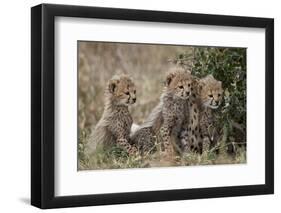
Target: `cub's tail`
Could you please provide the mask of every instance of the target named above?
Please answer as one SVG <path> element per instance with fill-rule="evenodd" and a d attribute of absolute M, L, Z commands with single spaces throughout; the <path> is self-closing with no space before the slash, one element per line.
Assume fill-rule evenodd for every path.
<path fill-rule="evenodd" d="M 156 151 L 156 132 L 160 129 L 162 121 L 162 109 L 161 105 L 157 105 L 159 106 L 156 106 L 148 117 L 148 118 L 141 126 L 133 125 L 132 124 L 131 133 L 131 143 L 137 146 L 139 150 L 142 155 L 149 152 L 153 152 Z"/>

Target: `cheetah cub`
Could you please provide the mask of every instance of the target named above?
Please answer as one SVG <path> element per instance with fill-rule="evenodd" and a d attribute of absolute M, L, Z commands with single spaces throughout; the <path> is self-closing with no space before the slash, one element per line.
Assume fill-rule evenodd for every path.
<path fill-rule="evenodd" d="M 136 90 L 135 85 L 131 79 L 126 75 L 119 75 L 113 77 L 108 83 L 105 92 L 105 105 L 103 114 L 90 136 L 87 148 L 86 149 L 87 154 L 92 154 L 96 150 L 97 146 L 101 145 L 102 147 L 109 146 L 115 143 L 119 144 L 122 147 L 130 154 L 136 152 L 136 148 L 130 145 L 129 141 L 129 137 L 130 131 L 132 124 L 132 118 L 128 109 L 128 106 L 136 102 Z"/>
<path fill-rule="evenodd" d="M 201 79 L 197 79 L 196 89 L 193 92 L 190 105 L 189 112 L 190 117 L 189 121 L 181 135 L 181 144 L 184 150 L 188 152 L 193 151 L 197 151 L 201 152 L 209 151 L 210 145 L 214 145 L 218 140 L 218 135 L 217 130 L 214 126 L 214 118 L 213 111 L 218 108 L 221 103 L 222 99 L 223 90 L 221 81 L 216 80 L 211 74 Z"/>
<path fill-rule="evenodd" d="M 169 72 L 166 77 L 165 84 L 162 95 L 161 95 L 159 104 L 154 108 L 148 118 L 141 126 L 132 136 L 132 142 L 137 146 L 141 153 L 144 153 L 148 151 L 155 145 L 156 135 L 160 135 L 162 139 L 163 146 L 166 153 L 173 152 L 173 147 L 171 143 L 171 137 L 174 136 L 178 139 L 183 122 L 186 118 L 185 108 L 187 105 L 186 103 L 189 98 L 191 91 L 192 78 L 191 73 L 180 68 L 175 68 Z"/>

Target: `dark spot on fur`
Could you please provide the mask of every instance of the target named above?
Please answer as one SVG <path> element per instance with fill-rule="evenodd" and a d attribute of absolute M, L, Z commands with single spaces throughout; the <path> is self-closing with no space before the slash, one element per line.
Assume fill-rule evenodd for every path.
<path fill-rule="evenodd" d="M 191 139 L 192 143 L 194 143 L 194 138 Z"/>
<path fill-rule="evenodd" d="M 194 130 L 192 130 L 192 134 L 194 135 Z"/>
<path fill-rule="evenodd" d="M 197 125 L 195 128 L 196 132 L 198 129 Z"/>
<path fill-rule="evenodd" d="M 196 96 L 197 95 L 193 94 L 193 97 L 196 98 Z"/>
<path fill-rule="evenodd" d="M 193 119 L 191 119 L 191 124 L 193 124 Z"/>
<path fill-rule="evenodd" d="M 200 135 L 201 139 L 203 139 L 203 135 L 202 134 Z"/>
<path fill-rule="evenodd" d="M 197 117 L 197 116 L 195 115 L 193 116 L 196 121 Z"/>
<path fill-rule="evenodd" d="M 194 107 L 194 112 L 197 113 L 197 109 L 195 108 Z"/>

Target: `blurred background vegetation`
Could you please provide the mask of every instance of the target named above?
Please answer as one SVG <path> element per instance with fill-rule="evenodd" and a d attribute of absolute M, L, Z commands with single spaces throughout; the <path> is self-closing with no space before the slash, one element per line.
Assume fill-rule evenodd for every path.
<path fill-rule="evenodd" d="M 214 152 L 210 152 L 206 156 L 202 156 L 195 154 L 183 157 L 175 156 L 170 157 L 174 159 L 168 162 L 159 158 L 158 153 L 144 157 L 136 156 L 130 156 L 115 147 L 105 152 L 98 152 L 95 159 L 90 159 L 84 155 L 84 148 L 91 130 L 99 120 L 102 114 L 104 105 L 104 91 L 107 81 L 114 75 L 120 73 L 125 73 L 129 75 L 134 79 L 137 89 L 137 102 L 130 108 L 134 123 L 141 124 L 147 117 L 151 111 L 157 104 L 162 91 L 165 75 L 170 66 L 177 64 L 191 70 L 194 75 L 201 77 L 211 73 L 218 79 L 222 81 L 225 91 L 225 98 L 220 111 L 219 109 L 217 115 L 218 125 L 222 133 L 224 142 L 231 149 L 236 148 L 233 144 L 239 142 L 246 143 L 246 49 L 240 48 L 214 48 L 183 46 L 114 43 L 92 42 L 87 42 L 79 41 L 78 46 L 79 68 L 78 72 L 79 82 L 79 86 L 78 90 L 79 96 L 79 134 L 78 159 L 79 157 L 78 169 L 132 168 L 174 165 L 195 165 L 210 164 L 233 163 L 244 163 L 246 160 L 246 153 L 244 148 L 239 147 L 234 157 L 224 153 L 219 155 Z"/>

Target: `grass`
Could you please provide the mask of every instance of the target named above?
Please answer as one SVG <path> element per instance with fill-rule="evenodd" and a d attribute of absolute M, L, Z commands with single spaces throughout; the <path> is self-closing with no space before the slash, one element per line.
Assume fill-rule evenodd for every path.
<path fill-rule="evenodd" d="M 142 156 L 138 154 L 132 155 L 128 155 L 127 152 L 117 145 L 109 147 L 105 149 L 99 147 L 95 153 L 91 156 L 85 156 L 83 151 L 85 144 L 81 141 L 86 141 L 87 136 L 84 135 L 85 138 L 81 139 L 79 146 L 79 170 L 107 169 L 114 169 L 137 168 L 166 167 L 171 166 L 187 166 L 208 165 L 231 164 L 246 163 L 246 151 L 245 146 L 236 146 L 235 153 L 230 154 L 226 152 L 226 145 L 219 145 L 213 148 L 209 151 L 201 154 L 193 152 L 188 154 L 173 153 L 167 156 L 162 154 L 160 150 L 159 143 L 156 147 L 156 152 L 152 153 L 148 153 Z"/>

